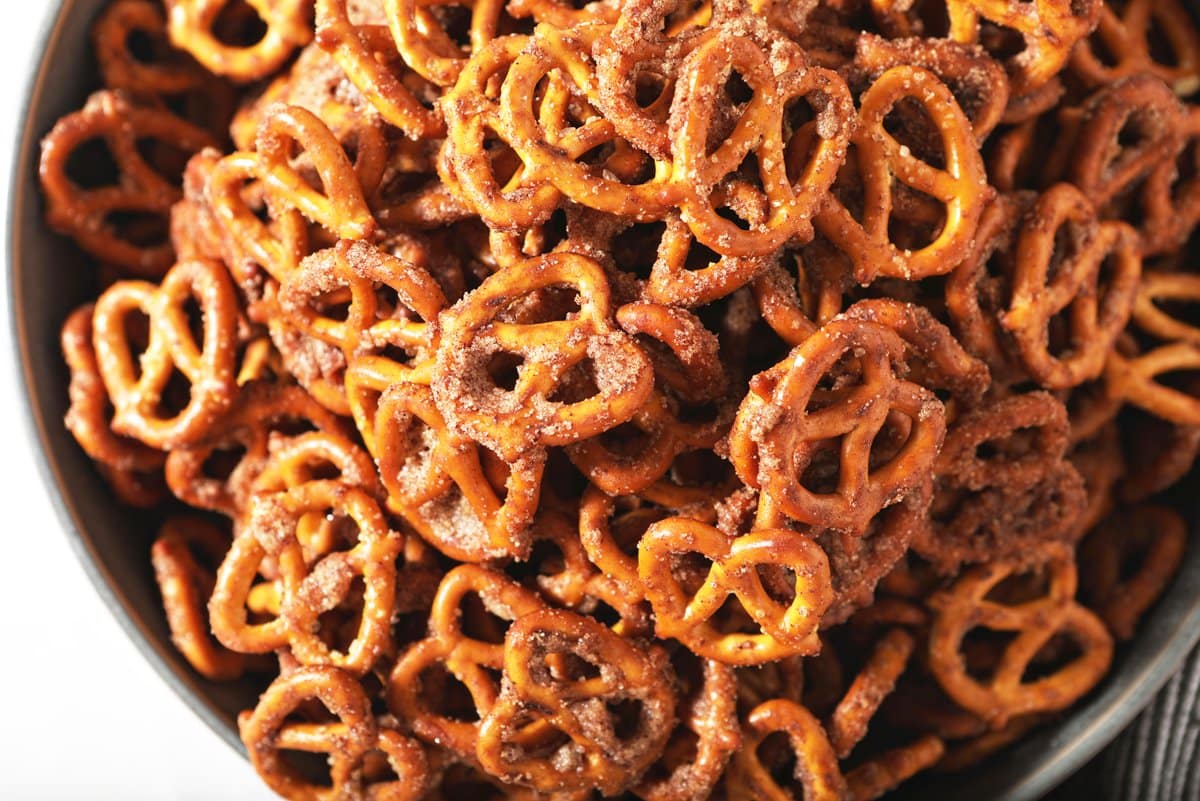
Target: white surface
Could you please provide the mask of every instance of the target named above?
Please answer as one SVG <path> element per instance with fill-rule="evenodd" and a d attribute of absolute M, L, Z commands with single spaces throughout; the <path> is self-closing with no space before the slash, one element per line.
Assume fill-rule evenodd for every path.
<path fill-rule="evenodd" d="M 5 527 L 0 563 L 0 799 L 15 801 L 210 801 L 214 799 L 261 801 L 272 798 L 240 755 L 234 753 L 185 706 L 143 660 L 97 596 L 70 549 L 35 468 L 13 375 L 7 308 L 0 304 L 0 440 L 0 502 Z M 50 3 L 27 0 L 6 4 L 0 38 L 0 174 L 4 190 L 0 208 L 7 202 L 8 171 L 26 69 Z"/>

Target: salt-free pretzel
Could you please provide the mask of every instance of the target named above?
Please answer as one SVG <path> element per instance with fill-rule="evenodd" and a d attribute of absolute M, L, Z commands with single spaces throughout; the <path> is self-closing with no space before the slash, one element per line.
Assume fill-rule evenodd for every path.
<path fill-rule="evenodd" d="M 821 617 L 833 598 L 827 556 L 808 536 L 796 531 L 761 529 L 733 538 L 713 527 L 686 517 L 675 517 L 652 523 L 638 543 L 638 572 L 656 616 L 656 633 L 661 637 L 674 637 L 701 656 L 734 665 L 755 664 L 793 654 L 811 654 L 820 648 L 816 633 Z M 732 596 L 752 622 L 751 631 L 723 631 L 712 620 Z M 768 590 L 759 571 L 780 573 L 781 591 L 789 594 L 782 602 Z"/>
<path fill-rule="evenodd" d="M 424 795 L 431 780 L 426 753 L 419 745 L 395 730 L 381 727 L 373 713 L 369 697 L 352 675 L 331 666 L 304 666 L 275 680 L 261 697 L 254 711 L 239 718 L 239 733 L 256 770 L 270 788 L 284 798 L 323 801 L 355 797 L 414 801 Z M 323 786 L 314 782 L 286 760 L 281 752 L 289 750 L 325 754 L 329 764 L 329 783 Z M 373 782 L 364 767 L 375 754 L 383 755 L 394 778 L 389 781 Z M 316 700 L 333 720 L 290 722 L 291 715 Z"/>
<path fill-rule="evenodd" d="M 1086 196 L 1068 184 L 1058 184 L 1038 197 L 1026 218 L 1016 244 L 1011 300 L 1001 317 L 1001 325 L 1011 334 L 1024 368 L 1043 386 L 1056 389 L 1072 387 L 1101 374 L 1106 356 L 1129 319 L 1141 272 L 1141 260 L 1135 231 L 1123 222 L 1096 222 L 1093 210 Z M 1062 343 L 1051 343 L 1051 323 L 1061 313 L 1066 324 Z M 1108 274 L 1101 284 L 1101 270 Z"/>
<path fill-rule="evenodd" d="M 1113 642 L 1100 619 L 1074 601 L 1078 575 L 1071 553 L 1060 551 L 1041 568 L 1047 585 L 1044 593 L 1012 604 L 986 597 L 1003 580 L 1020 574 L 1012 566 L 997 562 L 973 568 L 959 577 L 952 587 L 935 595 L 928 601 L 934 611 L 927 656 L 931 671 L 943 690 L 963 707 L 987 720 L 994 727 L 1001 727 L 1017 715 L 1060 710 L 1091 689 L 1102 676 L 1112 658 Z M 963 638 L 975 627 L 1015 634 L 1015 638 L 1003 648 L 990 678 L 974 679 L 967 671 L 963 655 Z M 1024 680 L 1030 663 L 1055 635 L 1067 635 L 1079 646 L 1079 655 L 1040 678 Z"/>
<path fill-rule="evenodd" d="M 843 200 L 831 199 L 815 217 L 816 228 L 854 261 L 856 278 L 865 283 L 880 275 L 914 280 L 948 272 L 961 260 L 974 234 L 988 196 L 985 171 L 968 119 L 950 91 L 934 73 L 917 66 L 897 66 L 883 72 L 860 97 L 858 120 L 851 141 L 853 149 L 846 159 L 858 168 L 862 187 L 848 187 L 862 194 L 858 218 Z M 888 226 L 896 208 L 895 186 L 897 182 L 924 193 L 943 205 L 943 219 L 932 240 L 920 248 L 900 248 L 891 240 Z M 937 140 L 933 152 L 945 166 L 936 166 L 885 128 L 884 122 L 891 111 L 904 99 L 919 103 L 935 127 Z"/>
<path fill-rule="evenodd" d="M 194 153 L 216 143 L 208 133 L 165 109 L 139 106 L 120 92 L 103 91 L 93 94 L 82 109 L 59 120 L 43 140 L 39 174 L 47 206 L 46 219 L 54 229 L 72 237 L 85 251 L 134 275 L 149 278 L 162 276 L 174 261 L 170 244 L 162 239 L 171 206 L 182 194 L 138 146 L 148 140 L 169 145 L 173 153 Z M 84 144 L 99 139 L 106 147 L 118 171 L 115 182 L 94 187 L 79 183 L 81 176 L 73 175 L 71 158 Z M 132 215 L 135 221 L 123 226 L 120 215 Z M 137 229 L 137 218 L 150 227 L 143 233 Z"/>
<path fill-rule="evenodd" d="M 501 688 L 497 675 L 505 667 L 504 630 L 499 628 L 543 608 L 545 603 L 533 592 L 499 572 L 475 565 L 461 565 L 446 573 L 440 584 L 429 615 L 429 636 L 409 648 L 397 662 L 388 679 L 385 694 L 389 708 L 400 718 L 407 721 L 416 735 L 429 743 L 435 743 L 471 762 L 475 757 L 480 721 L 440 712 L 437 697 L 425 691 L 431 670 L 441 669 L 466 688 L 477 717 L 483 717 L 496 702 Z M 479 627 L 489 636 L 486 640 L 468 634 L 467 624 Z M 469 598 L 479 599 L 476 607 L 466 607 Z"/>
<path fill-rule="evenodd" d="M 225 267 L 209 260 L 178 263 L 167 273 L 160 286 L 133 280 L 115 283 L 97 300 L 93 313 L 92 339 L 99 371 L 114 408 L 112 429 L 160 449 L 195 442 L 206 434 L 217 417 L 231 404 L 236 393 L 235 375 L 236 299 Z M 129 340 L 127 323 L 138 314 L 148 317 L 149 332 L 144 348 Z M 178 371 L 188 383 L 186 403 L 177 409 L 178 400 L 167 395 L 171 376 Z M 194 301 L 202 315 L 199 331 L 194 333 L 185 307 Z"/>
<path fill-rule="evenodd" d="M 499 698 L 481 722 L 476 753 L 482 766 L 492 774 L 546 792 L 596 789 L 605 795 L 615 795 L 636 781 L 658 754 L 672 732 L 676 701 L 669 664 L 662 649 L 636 647 L 593 619 L 545 607 L 519 618 L 505 635 L 503 685 Z M 624 704 L 636 707 L 628 721 L 619 719 L 620 711 L 607 711 Z M 571 671 L 572 663 L 587 666 Z"/>
<path fill-rule="evenodd" d="M 260 38 L 248 45 L 227 44 L 220 29 L 223 14 L 231 4 L 230 0 L 167 0 L 168 30 L 173 45 L 189 53 L 210 72 L 240 82 L 254 81 L 272 74 L 289 58 L 296 48 L 309 42 L 313 35 L 309 20 L 311 3 L 307 0 L 249 0 L 241 7 L 250 9 L 266 30 Z"/>
<path fill-rule="evenodd" d="M 838 317 L 821 328 L 772 369 L 755 377 L 740 407 L 730 437 L 730 458 L 744 484 L 762 489 L 791 519 L 839 530 L 861 530 L 879 510 L 919 485 L 928 475 L 943 436 L 945 423 L 942 405 L 930 391 L 896 376 L 906 347 L 895 331 L 877 323 Z M 872 446 L 892 414 L 899 414 L 911 421 L 911 430 L 902 447 L 884 464 L 874 464 L 870 456 Z M 805 470 L 836 448 L 841 455 L 817 486 L 804 484 Z M 821 383 L 834 377 L 844 356 L 852 352 L 858 365 L 840 379 L 835 390 L 822 389 Z"/>
<path fill-rule="evenodd" d="M 1186 525 L 1178 513 L 1166 506 L 1147 504 L 1124 509 L 1101 523 L 1080 547 L 1078 559 L 1081 567 L 1080 593 L 1083 601 L 1097 613 L 1117 640 L 1128 640 L 1133 636 L 1137 622 L 1164 591 L 1177 571 L 1186 547 Z M 1139 566 L 1134 573 L 1128 574 L 1130 562 Z"/>
<path fill-rule="evenodd" d="M 432 382 L 434 401 L 451 429 L 461 432 L 510 461 L 539 446 L 564 445 L 593 436 L 628 421 L 647 400 L 653 388 L 653 369 L 639 345 L 612 322 L 609 284 L 598 263 L 571 253 L 553 253 L 526 262 L 518 269 L 506 269 L 487 278 L 476 290 L 439 317 L 443 335 L 438 347 Z M 505 312 L 533 293 L 559 286 L 572 288 L 578 295 L 579 309 L 564 319 L 524 322 L 517 315 L 510 323 Z M 511 389 L 501 388 L 487 371 L 490 361 L 505 353 L 523 360 Z M 569 384 L 574 369 L 589 363 L 594 392 L 583 387 L 580 400 L 556 400 L 559 395 L 570 397 Z"/>
<path fill-rule="evenodd" d="M 166 615 L 172 642 L 193 668 L 208 679 L 216 681 L 238 678 L 246 668 L 246 657 L 226 649 L 212 640 L 205 602 L 211 591 L 214 579 L 211 569 L 204 564 L 218 564 L 230 543 L 230 537 L 208 521 L 192 517 L 172 517 L 163 524 L 151 548 L 150 555 Z"/>

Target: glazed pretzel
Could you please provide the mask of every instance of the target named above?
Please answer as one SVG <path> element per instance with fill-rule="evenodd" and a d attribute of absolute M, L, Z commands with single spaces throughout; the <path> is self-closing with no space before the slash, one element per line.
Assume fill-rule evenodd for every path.
<path fill-rule="evenodd" d="M 698 241 L 726 256 L 761 256 L 769 253 L 791 239 L 811 239 L 811 221 L 845 157 L 851 131 L 852 101 L 844 82 L 835 73 L 820 68 L 797 66 L 776 76 L 764 50 L 736 34 L 719 33 L 694 49 L 682 62 L 679 88 L 671 105 L 673 183 L 684 192 L 679 203 L 681 215 Z M 728 137 L 711 153 L 707 142 L 714 125 L 716 93 L 734 69 L 754 91 Z M 737 185 L 722 184 L 751 153 L 758 162 L 761 189 L 750 189 L 748 198 L 738 198 Z M 781 116 L 788 101 L 803 98 L 815 109 L 815 121 L 792 131 Z M 720 216 L 718 199 L 724 194 L 724 202 L 750 224 L 748 232 Z M 740 203 L 767 210 L 760 220 L 740 209 Z"/>
<path fill-rule="evenodd" d="M 540 257 L 490 276 L 472 293 L 441 316 L 442 333 L 433 374 L 433 396 L 450 429 L 460 431 L 511 462 L 537 446 L 564 445 L 599 434 L 630 419 L 647 400 L 653 388 L 653 369 L 639 346 L 611 322 L 609 285 L 600 267 L 591 260 L 565 252 Z M 505 311 L 532 293 L 560 285 L 577 291 L 580 307 L 566 319 L 526 323 L 506 320 Z M 573 402 L 551 400 L 571 377 L 571 370 L 589 360 L 596 393 Z M 523 359 L 512 390 L 501 389 L 487 373 L 488 362 L 498 354 L 512 354 Z"/>
<path fill-rule="evenodd" d="M 777 783 L 770 768 L 761 761 L 759 748 L 771 733 L 782 732 L 786 734 L 797 763 L 796 781 L 800 786 L 800 797 L 814 801 L 830 801 L 849 797 L 846 782 L 839 768 L 836 754 L 819 722 L 804 706 L 787 700 L 775 699 L 762 704 L 749 713 L 743 728 L 743 745 L 734 758 L 727 782 L 737 795 L 773 801 L 793 801 L 797 796 Z"/>
<path fill-rule="evenodd" d="M 974 234 L 988 196 L 984 167 L 972 134 L 971 124 L 950 91 L 931 71 L 915 66 L 897 66 L 883 72 L 861 96 L 857 126 L 851 140 L 854 149 L 847 160 L 861 172 L 861 216 L 859 220 L 842 201 L 831 199 L 814 219 L 818 230 L 854 261 L 856 278 L 864 284 L 879 275 L 914 280 L 949 272 L 961 260 Z M 900 248 L 891 240 L 888 225 L 897 208 L 896 183 L 926 194 L 944 206 L 943 218 L 934 238 L 921 248 Z M 934 153 L 946 166 L 939 168 L 926 159 L 931 158 L 898 141 L 883 125 L 889 113 L 903 100 L 917 101 L 937 128 Z"/>
<path fill-rule="evenodd" d="M 132 438 L 116 434 L 111 427 L 112 405 L 101 377 L 92 343 L 93 306 L 89 304 L 75 310 L 63 325 L 60 338 L 63 355 L 71 372 L 69 390 L 70 403 L 63 422 L 86 454 L 96 462 L 100 471 L 124 503 L 136 506 L 153 506 L 162 498 L 161 471 L 165 458 L 164 454 Z"/>
<path fill-rule="evenodd" d="M 693 307 L 709 303 L 731 294 L 766 270 L 772 262 L 768 257 L 760 257 L 718 255 L 715 261 L 698 266 L 689 265 L 689 256 L 700 249 L 691 231 L 677 214 L 671 213 L 663 219 L 664 230 L 657 247 L 657 255 L 644 291 L 647 299 L 656 303 Z"/>
<path fill-rule="evenodd" d="M 1195 388 L 1185 383 L 1180 387 L 1158 381 L 1159 376 L 1174 373 L 1187 373 L 1200 369 L 1200 345 L 1186 340 L 1171 341 L 1140 353 L 1136 345 L 1128 340 L 1109 353 L 1103 370 L 1108 396 L 1128 402 L 1164 420 L 1180 425 L 1200 425 L 1200 401 L 1196 398 Z"/>
<path fill-rule="evenodd" d="M 236 324 L 236 299 L 226 271 L 218 262 L 190 261 L 173 266 L 158 287 L 142 281 L 124 281 L 113 285 L 98 299 L 93 314 L 93 342 L 100 374 L 114 406 L 112 429 L 159 449 L 198 441 L 233 400 L 236 388 L 234 372 Z M 135 361 L 135 343 L 130 341 L 126 326 L 134 314 L 142 314 L 149 319 L 148 340 Z M 174 371 L 181 373 L 189 383 L 189 396 L 182 410 L 173 408 L 174 400 L 163 395 Z M 199 342 L 191 331 L 185 305 L 196 302 L 203 316 Z"/>
<path fill-rule="evenodd" d="M 370 700 L 354 676 L 331 666 L 306 666 L 276 679 L 260 698 L 255 710 L 239 719 L 240 735 L 255 768 L 270 788 L 284 798 L 323 801 L 352 797 L 415 801 L 423 796 L 431 779 L 425 752 L 418 744 L 394 730 L 381 727 L 372 712 Z M 326 754 L 329 765 L 329 784 L 323 786 L 312 782 L 286 760 L 281 752 L 290 750 Z M 308 723 L 289 722 L 292 714 L 307 707 L 309 701 L 317 701 L 334 720 Z M 373 782 L 366 767 L 376 755 L 381 755 L 396 778 L 386 782 Z"/>
<path fill-rule="evenodd" d="M 540 451 L 525 453 L 506 463 L 482 446 L 449 430 L 428 387 L 409 383 L 390 385 L 381 396 L 375 416 L 375 455 L 388 497 L 388 508 L 402 515 L 425 540 L 453 559 L 474 562 L 509 556 L 527 558 L 530 546 L 529 527 L 538 505 L 546 454 Z"/>
<path fill-rule="evenodd" d="M 1193 303 L 1200 301 L 1200 277 L 1184 273 L 1172 273 L 1147 271 L 1138 286 L 1132 312 L 1135 323 L 1139 329 L 1163 341 L 1172 342 L 1176 341 L 1200 343 L 1200 327 L 1183 320 L 1164 310 L 1162 305 Z"/>
<path fill-rule="evenodd" d="M 246 0 L 245 6 L 249 7 L 265 27 L 265 32 L 257 42 L 244 46 L 225 43 L 218 28 L 223 13 L 230 4 L 230 0 L 167 0 L 168 30 L 172 44 L 189 53 L 211 73 L 228 77 L 239 82 L 250 82 L 266 77 L 280 68 L 296 49 L 312 39 L 312 30 L 309 23 L 309 0 Z"/>
<path fill-rule="evenodd" d="M 169 519 L 162 525 L 149 553 L 166 614 L 172 642 L 192 667 L 203 676 L 214 681 L 234 679 L 241 675 L 246 667 L 246 658 L 215 643 L 211 637 L 205 601 L 212 589 L 214 576 L 205 563 L 214 565 L 220 562 L 230 543 L 229 536 L 202 518 L 176 517 Z"/>
<path fill-rule="evenodd" d="M 755 664 L 793 654 L 811 654 L 820 648 L 815 629 L 832 598 L 827 556 L 806 535 L 794 531 L 761 529 L 739 537 L 729 537 L 713 527 L 689 518 L 673 517 L 651 524 L 639 542 L 638 570 L 646 595 L 655 610 L 657 635 L 676 638 L 700 656 L 738 665 Z M 732 595 L 753 622 L 751 632 L 723 631 L 711 620 Z M 780 602 L 763 583 L 759 568 L 784 574 L 780 580 L 790 597 Z"/>
<path fill-rule="evenodd" d="M 153 227 L 143 237 L 134 225 L 123 226 L 113 218 L 126 213 L 162 220 L 162 230 L 172 204 L 180 199 L 181 193 L 139 149 L 139 142 L 148 140 L 170 146 L 173 151 L 191 154 L 216 143 L 207 132 L 164 109 L 138 107 L 121 93 L 103 91 L 92 95 L 82 110 L 61 118 L 43 140 L 39 174 L 47 205 L 46 219 L 54 229 L 73 238 L 85 251 L 132 274 L 149 278 L 163 275 L 174 261 L 170 244 L 155 242 Z M 102 139 L 118 170 L 115 183 L 85 189 L 70 172 L 71 159 L 85 143 L 95 139 Z"/>
<path fill-rule="evenodd" d="M 419 2 L 415 0 L 386 0 L 385 6 L 388 26 L 400 55 L 412 69 L 427 80 L 442 87 L 452 86 L 468 61 L 467 56 L 484 46 L 495 37 L 502 11 L 506 10 L 511 16 L 528 16 L 519 13 L 513 2 L 506 5 L 500 0 L 442 0 L 438 2 Z M 457 8 L 469 10 L 470 18 L 468 29 L 469 46 L 464 50 L 446 30 L 447 25 L 439 20 L 439 10 Z"/>
<path fill-rule="evenodd" d="M 1059 184 L 1038 197 L 1017 239 L 1011 303 L 1000 319 L 1002 326 L 1012 335 L 1024 367 L 1043 387 L 1069 388 L 1101 374 L 1104 360 L 1129 318 L 1141 272 L 1141 263 L 1135 231 L 1123 223 L 1095 223 L 1092 208 L 1086 197 L 1068 184 Z M 1051 320 L 1062 312 L 1066 314 L 1065 344 L 1056 356 L 1050 341 Z M 1099 276 L 1108 263 L 1109 276 L 1102 287 Z M 1060 248 L 1058 242 L 1065 237 L 1066 245 Z"/>
<path fill-rule="evenodd" d="M 1043 566 L 1047 587 L 1044 593 L 1012 604 L 987 599 L 988 592 L 1018 571 L 1000 562 L 976 567 L 963 574 L 951 588 L 934 595 L 928 602 L 935 612 L 929 636 L 928 660 L 931 671 L 944 691 L 961 706 L 987 720 L 994 727 L 1004 726 L 1012 717 L 1037 712 L 1050 712 L 1062 709 L 1090 690 L 1104 673 L 1112 657 L 1113 643 L 1100 619 L 1073 601 L 1076 589 L 1076 567 L 1069 553 L 1060 552 Z M 990 679 L 980 680 L 969 675 L 963 660 L 962 644 L 966 633 L 977 627 L 1016 634 L 1015 638 L 1004 647 Z M 1029 664 L 1055 635 L 1068 635 L 1079 645 L 1080 655 L 1042 678 L 1024 681 Z"/>
<path fill-rule="evenodd" d="M 375 24 L 358 24 L 351 17 L 347 0 L 316 0 L 317 44 L 338 62 L 347 77 L 386 121 L 414 139 L 436 137 L 445 130 L 438 111 L 426 107 L 427 94 L 410 79 L 417 76 L 407 71 L 422 61 L 407 62 L 411 52 L 405 54 L 404 62 L 396 51 L 397 43 L 381 20 Z M 399 5 L 393 0 L 388 9 L 389 18 L 398 18 Z"/>
<path fill-rule="evenodd" d="M 959 42 L 971 44 L 983 41 L 981 22 L 986 21 L 1019 34 L 1024 38 L 1025 49 L 1005 60 L 1012 83 L 1013 94 L 1018 96 L 1042 86 L 1064 68 L 1076 42 L 1085 39 L 1096 26 L 1102 4 L 1096 0 L 1074 3 L 1063 0 L 1036 0 L 1031 5 L 1003 0 L 945 0 L 950 23 L 949 38 Z"/>
<path fill-rule="evenodd" d="M 440 667 L 467 689 L 478 716 L 483 717 L 494 705 L 500 692 L 500 682 L 492 673 L 499 673 L 505 666 L 504 646 L 498 641 L 504 635 L 497 625 L 524 618 L 545 606 L 537 595 L 498 572 L 474 565 L 461 565 L 446 573 L 440 584 L 429 615 L 429 635 L 405 651 L 390 674 L 385 692 L 389 708 L 399 717 L 409 722 L 414 733 L 425 741 L 437 744 L 467 760 L 474 761 L 480 724 L 437 712 L 437 698 L 425 691 L 427 672 Z M 467 635 L 465 627 L 469 621 L 493 636 L 483 640 Z M 480 603 L 475 615 L 463 602 L 469 597 L 477 597 Z"/>
<path fill-rule="evenodd" d="M 214 633 L 225 646 L 242 653 L 264 653 L 288 645 L 301 664 L 329 664 L 361 676 L 378 660 L 387 641 L 395 599 L 396 562 L 405 538 L 390 530 L 375 501 L 361 489 L 328 480 L 316 480 L 272 494 L 253 495 L 244 525 L 219 570 L 209 609 Z M 312 512 L 352 522 L 356 530 L 352 547 L 323 554 L 308 564 L 298 535 L 303 522 Z M 343 648 L 332 647 L 321 639 L 318 617 L 347 600 L 356 576 L 364 580 L 360 619 L 351 642 Z M 279 616 L 264 622 L 248 622 L 246 604 L 255 580 L 269 557 L 276 563 L 282 585 Z"/>
<path fill-rule="evenodd" d="M 172 449 L 167 457 L 165 473 L 168 485 L 177 497 L 193 507 L 215 510 L 236 520 L 244 510 L 259 473 L 265 466 L 273 440 L 289 429 L 312 428 L 336 435 L 345 433 L 345 428 L 339 420 L 298 387 L 272 384 L 253 384 L 240 391 L 234 403 L 200 439 L 193 443 Z M 238 450 L 242 452 L 225 475 L 208 475 L 204 466 L 220 453 Z"/>
<path fill-rule="evenodd" d="M 206 73 L 193 61 L 167 49 L 166 20 L 161 7 L 150 0 L 117 0 L 108 6 L 95 23 L 92 30 L 92 39 L 100 72 L 106 88 L 124 90 L 141 97 L 158 99 L 195 90 L 207 82 Z M 131 51 L 130 39 L 139 34 L 151 42 L 152 58 L 147 62 L 145 53 L 140 58 Z"/>
<path fill-rule="evenodd" d="M 1125 509 L 1101 523 L 1080 547 L 1079 560 L 1083 572 L 1081 578 L 1081 597 L 1097 613 L 1118 641 L 1133 638 L 1136 623 L 1164 591 L 1179 568 L 1186 546 L 1186 526 L 1180 515 L 1168 507 L 1156 505 L 1142 505 Z M 1139 565 L 1131 575 L 1127 572 L 1130 563 Z"/>
<path fill-rule="evenodd" d="M 548 608 L 536 610 L 518 619 L 505 635 L 503 690 L 480 724 L 477 754 L 481 765 L 493 775 L 546 792 L 597 788 L 603 795 L 615 795 L 636 781 L 660 752 L 671 733 L 676 703 L 669 664 L 660 648 L 640 649 L 590 618 Z M 607 708 L 622 703 L 637 703 L 638 711 L 630 724 L 615 720 Z M 574 675 L 564 668 L 572 662 L 584 663 L 599 674 L 592 678 L 584 668 Z"/>
<path fill-rule="evenodd" d="M 1200 35 L 1187 8 L 1173 0 L 1128 0 L 1121 3 L 1103 3 L 1100 8 L 1097 27 L 1090 37 L 1081 41 L 1073 50 L 1070 62 L 1071 71 L 1093 86 L 1103 86 L 1137 73 L 1146 72 L 1156 75 L 1168 83 L 1177 95 L 1185 97 L 1200 89 Z M 1170 51 L 1168 61 L 1151 52 L 1151 38 L 1154 33 L 1165 38 Z M 1093 41 L 1098 45 L 1100 52 L 1092 46 Z"/>
<path fill-rule="evenodd" d="M 861 530 L 878 511 L 917 486 L 928 476 L 945 430 L 942 406 L 931 391 L 896 377 L 906 345 L 894 331 L 876 323 L 839 317 L 828 323 L 798 346 L 786 359 L 753 380 L 730 434 L 730 458 L 740 478 L 749 486 L 761 488 L 792 519 L 824 527 L 852 531 Z M 885 464 L 873 464 L 870 450 L 891 415 L 898 413 L 912 422 L 905 444 Z M 804 471 L 835 448 L 840 448 L 841 460 L 819 486 L 804 485 Z M 858 365 L 853 372 L 840 378 L 837 390 L 822 388 L 846 353 L 854 353 Z"/>

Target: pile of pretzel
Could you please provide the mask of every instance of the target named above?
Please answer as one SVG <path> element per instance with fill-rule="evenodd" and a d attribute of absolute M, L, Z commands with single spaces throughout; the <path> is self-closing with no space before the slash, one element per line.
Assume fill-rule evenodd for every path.
<path fill-rule="evenodd" d="M 1200 37 L 1180 0 L 558 0 L 114 0 L 94 25 L 102 89 L 48 132 L 40 162 L 49 224 L 91 256 L 98 296 L 67 319 L 61 341 L 71 374 L 68 426 L 123 504 L 156 509 L 165 521 L 149 552 L 175 645 L 203 677 L 270 684 L 239 724 L 249 756 L 269 787 L 288 799 L 639 798 L 645 801 L 875 799 L 918 772 L 962 769 L 1023 736 L 1094 689 L 1181 562 L 1187 532 L 1170 494 L 1200 452 L 1200 276 L 1189 269 L 1200 191 Z"/>

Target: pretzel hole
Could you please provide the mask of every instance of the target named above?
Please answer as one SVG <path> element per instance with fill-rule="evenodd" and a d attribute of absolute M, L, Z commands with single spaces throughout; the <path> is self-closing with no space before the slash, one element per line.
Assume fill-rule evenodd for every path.
<path fill-rule="evenodd" d="M 458 47 L 461 55 L 465 55 L 470 52 L 473 9 L 467 5 L 455 3 L 438 3 L 425 9 L 436 21 L 438 26 L 448 39 Z"/>
<path fill-rule="evenodd" d="M 634 101 L 637 106 L 644 111 L 653 106 L 661 100 L 666 101 L 665 95 L 671 88 L 671 82 L 665 77 L 651 68 L 640 66 L 635 69 L 634 86 Z"/>
<path fill-rule="evenodd" d="M 883 121 L 883 127 L 901 147 L 901 155 L 904 155 L 904 147 L 913 156 L 939 169 L 945 169 L 945 154 L 939 127 L 924 104 L 913 97 L 906 96 L 899 99 L 886 114 Z"/>
<path fill-rule="evenodd" d="M 793 784 L 800 782 L 801 767 L 790 740 L 785 732 L 775 731 L 766 736 L 755 748 L 755 755 L 758 761 L 780 788 L 791 789 L 800 789 L 800 797 L 804 797 L 805 792 Z"/>
<path fill-rule="evenodd" d="M 245 446 L 240 443 L 231 443 L 231 444 L 213 448 L 201 465 L 200 472 L 202 476 L 218 481 L 223 482 L 227 480 L 245 457 L 247 450 Z"/>
<path fill-rule="evenodd" d="M 715 487 L 726 483 L 732 475 L 732 465 L 708 447 L 682 452 L 673 460 L 667 472 L 667 477 L 674 483 L 681 486 L 700 487 Z"/>
<path fill-rule="evenodd" d="M 165 139 L 154 137 L 143 137 L 136 140 L 135 145 L 137 152 L 144 162 L 173 187 L 182 186 L 185 168 L 194 154 L 191 150 Z"/>
<path fill-rule="evenodd" d="M 126 210 L 114 210 L 105 215 L 105 227 L 116 234 L 122 240 L 140 248 L 150 249 L 168 245 L 170 235 L 169 222 L 164 214 L 148 211 Z"/>
<path fill-rule="evenodd" d="M 1016 59 L 1026 51 L 1028 45 L 1025 36 L 1017 30 L 999 26 L 989 20 L 981 20 L 980 31 L 980 42 L 989 55 L 998 60 L 1003 61 Z M 1034 0 L 1012 0 L 1019 5 L 1027 5 Z M 1072 0 L 1072 7 L 1078 7 L 1082 9 L 1082 4 L 1077 0 Z"/>
<path fill-rule="evenodd" d="M 610 523 L 610 535 L 615 545 L 628 556 L 636 559 L 638 543 L 649 526 L 670 516 L 669 512 L 656 506 L 650 506 L 633 495 L 615 499 L 616 513 Z"/>
<path fill-rule="evenodd" d="M 65 165 L 65 174 L 79 189 L 86 190 L 115 185 L 120 182 L 122 171 L 104 137 L 98 136 L 84 141 L 77 145 L 68 156 Z"/>
<path fill-rule="evenodd" d="M 664 221 L 649 223 L 635 223 L 613 237 L 610 247 L 611 255 L 617 268 L 631 274 L 642 280 L 648 280 L 656 262 L 657 252 L 661 242 L 666 233 L 667 226 Z"/>
<path fill-rule="evenodd" d="M 1084 656 L 1084 649 L 1077 639 L 1069 633 L 1060 631 L 1054 635 L 1042 646 L 1028 663 L 1022 675 L 1022 683 L 1031 683 L 1052 676 L 1067 666 Z"/>
<path fill-rule="evenodd" d="M 269 26 L 267 22 L 261 18 L 256 10 L 246 0 L 229 0 L 217 15 L 212 26 L 212 34 L 217 41 L 226 46 L 238 48 L 246 48 L 254 46 L 266 36 Z"/>
<path fill-rule="evenodd" d="M 639 700 L 630 698 L 613 701 L 606 701 L 605 708 L 609 719 L 612 723 L 612 732 L 619 741 L 626 742 L 635 738 L 643 728 L 644 704 Z"/>
<path fill-rule="evenodd" d="M 997 631 L 979 627 L 967 632 L 960 647 L 967 676 L 980 683 L 990 682 L 1002 662 L 1006 648 L 1016 639 L 1018 633 Z"/>
<path fill-rule="evenodd" d="M 832 494 L 837 491 L 841 472 L 841 458 L 839 442 L 825 441 L 817 445 L 815 453 L 808 455 L 797 452 L 794 457 L 795 472 L 798 484 L 810 492 L 817 494 Z"/>
<path fill-rule="evenodd" d="M 909 250 L 920 250 L 932 244 L 942 232 L 945 222 L 945 208 L 941 201 L 928 194 L 912 188 L 898 181 L 894 181 L 892 193 L 893 206 L 892 213 L 888 219 L 888 239 L 898 248 Z"/>

